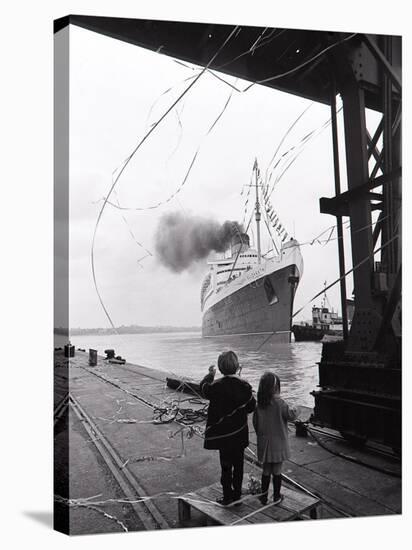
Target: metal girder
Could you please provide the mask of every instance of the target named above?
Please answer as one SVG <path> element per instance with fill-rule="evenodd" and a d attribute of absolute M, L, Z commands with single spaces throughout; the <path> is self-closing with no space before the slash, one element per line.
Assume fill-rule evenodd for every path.
<path fill-rule="evenodd" d="M 382 134 L 383 128 L 383 120 L 382 118 L 374 134 L 373 139 L 370 135 L 368 131 L 367 130 L 368 148 L 368 159 L 373 155 L 376 161 L 378 161 L 380 156 L 380 152 L 377 148 L 376 146 L 381 134 Z"/>
<path fill-rule="evenodd" d="M 333 215 L 348 216 L 349 214 L 349 203 L 357 199 L 363 198 L 374 199 L 374 194 L 370 193 L 370 190 L 384 185 L 401 175 L 401 167 L 389 174 L 385 174 L 378 177 L 369 179 L 367 182 L 355 188 L 340 194 L 335 197 L 331 198 L 322 197 L 320 200 L 320 212 Z M 376 198 L 380 200 L 383 197 L 379 194 Z"/>
<path fill-rule="evenodd" d="M 329 52 L 340 48 L 352 65 L 351 73 L 355 72 L 365 88 L 365 103 L 368 108 L 380 111 L 382 107 L 380 96 L 380 79 L 377 60 L 366 44 L 362 34 L 338 32 L 256 27 L 241 25 L 239 31 L 209 68 L 253 82 L 259 82 L 267 86 L 325 104 L 330 104 L 330 81 Z M 122 41 L 201 66 L 207 65 L 213 55 L 219 48 L 234 26 L 217 24 L 86 16 L 73 14 L 55 21 L 55 32 L 59 32 L 66 26 L 70 24 Z M 373 42 L 379 40 L 379 35 L 366 35 Z M 283 72 L 288 74 L 278 79 Z M 400 45 L 400 37 L 395 37 Z"/>
<path fill-rule="evenodd" d="M 380 308 L 374 297 L 372 290 L 373 254 L 372 231 L 364 228 L 371 228 L 371 205 L 365 194 L 365 184 L 369 178 L 364 92 L 355 79 L 349 79 L 342 86 L 341 90 L 343 105 L 348 191 L 353 196 L 348 195 L 347 206 L 351 224 L 352 262 L 358 267 L 353 273 L 355 301 L 355 311 L 348 343 L 349 349 L 370 350 L 375 342 L 373 336 L 380 324 Z"/>
<path fill-rule="evenodd" d="M 346 288 L 345 267 L 344 240 L 342 217 L 338 215 L 336 221 L 337 225 L 338 243 L 338 257 L 339 265 L 340 287 L 341 303 L 342 319 L 343 337 L 346 342 L 348 336 L 348 329 L 347 298 Z M 334 79 L 332 79 L 331 88 L 331 122 L 332 138 L 334 165 L 335 192 L 338 197 L 341 193 L 340 171 L 339 156 L 338 133 L 337 123 L 336 102 L 336 83 Z"/>
<path fill-rule="evenodd" d="M 370 175 L 372 179 L 373 178 L 374 178 L 379 170 L 382 169 L 384 158 L 384 153 L 385 152 L 381 151 L 377 159 L 374 167 Z"/>
<path fill-rule="evenodd" d="M 379 193 L 373 193 L 371 192 L 367 194 L 367 197 L 371 200 L 375 200 L 382 201 L 383 199 L 383 195 Z"/>
<path fill-rule="evenodd" d="M 399 266 L 399 268 L 391 290 L 389 295 L 385 309 L 383 314 L 383 318 L 381 326 L 379 331 L 376 337 L 376 346 L 380 346 L 385 345 L 385 338 L 387 330 L 390 325 L 397 305 L 401 299 L 402 271 L 402 266 Z"/>
<path fill-rule="evenodd" d="M 384 71 L 386 76 L 391 80 L 392 84 L 396 87 L 398 91 L 402 91 L 402 86 L 400 77 L 396 73 L 392 65 L 384 54 L 377 45 L 371 38 L 368 34 L 363 34 L 362 38 L 368 47 L 371 52 L 375 57 Z"/>
<path fill-rule="evenodd" d="M 348 56 L 342 49 L 333 53 L 333 65 L 343 102 L 348 190 L 330 199 L 320 198 L 320 209 L 322 213 L 328 213 L 338 217 L 349 216 L 351 224 L 352 258 L 353 265 L 359 266 L 354 272 L 355 312 L 348 344 L 348 350 L 372 350 L 376 343 L 373 335 L 380 333 L 382 325 L 382 315 L 387 296 L 386 288 L 391 286 L 391 274 L 398 264 L 399 245 L 396 241 L 400 200 L 399 183 L 401 172 L 398 150 L 400 146 L 399 130 L 400 122 L 400 44 L 392 37 L 363 37 L 363 43 L 352 49 Z M 376 100 L 381 102 L 382 118 L 372 137 L 366 127 L 366 98 L 375 86 Z M 378 278 L 374 273 L 374 247 L 380 234 L 382 236 L 381 271 Z M 373 231 L 371 213 L 376 210 L 381 210 L 378 222 Z M 372 155 L 376 162 L 370 173 L 368 163 Z M 383 146 L 380 152 L 376 146 L 383 134 Z M 381 186 L 382 194 L 370 191 Z M 375 177 L 380 169 L 383 176 Z"/>
<path fill-rule="evenodd" d="M 210 69 L 241 78 L 251 82 L 262 82 L 263 85 L 312 100 L 329 104 L 329 91 L 327 77 L 327 67 L 328 61 L 326 55 L 316 56 L 329 46 L 351 36 L 351 34 L 322 31 L 256 27 L 241 25 L 235 35 L 225 46 L 214 61 L 210 65 Z M 55 33 L 70 24 L 168 56 L 204 67 L 219 49 L 226 38 L 236 25 L 136 19 L 89 16 L 73 14 L 55 21 Z M 273 77 L 289 71 L 293 71 L 280 79 Z M 301 65 L 301 69 L 294 71 Z"/>
<path fill-rule="evenodd" d="M 375 177 L 379 169 L 383 170 L 382 169 L 384 160 L 384 150 L 379 151 L 376 144 L 384 129 L 384 118 L 383 116 L 374 135 L 372 139 L 368 131 L 367 133 L 368 145 L 368 159 L 373 155 L 376 161 L 375 165 L 372 171 L 370 176 L 371 178 Z M 395 135 L 399 127 L 401 119 L 401 105 L 399 105 L 397 111 L 395 118 L 392 125 L 392 135 Z"/>
<path fill-rule="evenodd" d="M 376 244 L 379 236 L 381 232 L 382 226 L 383 212 L 380 212 L 379 216 L 372 234 L 373 246 L 375 247 Z"/>

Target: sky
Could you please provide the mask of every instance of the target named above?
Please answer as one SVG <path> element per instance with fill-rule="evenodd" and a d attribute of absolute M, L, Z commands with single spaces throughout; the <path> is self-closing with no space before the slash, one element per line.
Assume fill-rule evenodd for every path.
<path fill-rule="evenodd" d="M 148 325 L 201 326 L 200 286 L 207 269 L 205 262 L 200 262 L 187 271 L 177 274 L 162 266 L 155 254 L 154 237 L 159 218 L 166 213 L 177 212 L 206 217 L 222 222 L 228 219 L 242 221 L 247 187 L 256 157 L 263 175 L 285 133 L 304 110 L 309 108 L 286 138 L 279 151 L 280 155 L 299 143 L 303 136 L 319 128 L 330 118 L 329 107 L 257 84 L 245 93 L 239 92 L 206 72 L 149 137 L 125 169 L 109 200 L 131 210 L 120 210 L 107 203 L 97 228 L 94 251 L 96 280 L 102 300 L 115 326 L 135 324 Z M 178 63 L 172 58 L 72 26 L 70 33 L 70 327 L 110 327 L 97 295 L 91 270 L 91 246 L 99 212 L 119 169 L 145 134 L 189 84 L 198 68 Z M 339 278 L 336 230 L 328 244 L 307 244 L 335 223 L 334 217 L 319 213 L 319 197 L 334 197 L 334 182 L 331 131 L 329 126 L 310 141 L 276 186 L 271 201 L 288 233 L 302 243 L 304 271 L 295 299 L 295 311 L 306 305 L 296 320 L 310 319 L 312 304 L 320 304 L 320 298 L 306 306 L 314 295 L 321 290 L 325 280 L 328 284 Z M 339 114 L 342 189 L 345 190 L 344 151 L 341 118 Z M 327 292 L 330 305 L 340 309 L 339 284 Z M 349 227 L 345 230 L 346 268 L 351 268 Z M 227 81 L 243 90 L 249 83 L 226 76 Z M 196 152 L 197 156 L 186 182 L 176 195 Z M 263 231 L 263 250 L 269 249 L 269 240 Z M 212 130 L 208 131 L 227 103 L 227 107 Z M 353 289 L 350 275 L 347 282 L 349 298 Z M 376 124 L 377 117 L 369 112 L 370 125 Z"/>

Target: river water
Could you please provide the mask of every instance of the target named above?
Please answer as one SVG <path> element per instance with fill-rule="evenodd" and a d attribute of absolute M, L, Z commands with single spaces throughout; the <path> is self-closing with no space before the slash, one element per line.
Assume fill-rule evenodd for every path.
<path fill-rule="evenodd" d="M 217 357 L 223 351 L 231 349 L 237 353 L 242 370 L 241 374 L 256 390 L 261 374 L 266 370 L 276 372 L 281 380 L 282 396 L 292 404 L 313 407 L 313 398 L 310 394 L 316 387 L 318 380 L 318 372 L 317 363 L 320 359 L 322 345 L 317 342 L 296 342 L 289 344 L 280 344 L 269 341 L 262 345 L 265 339 L 260 336 L 203 338 L 196 332 L 175 333 L 130 334 L 110 335 L 92 335 L 72 336 L 72 343 L 78 348 L 97 349 L 100 356 L 104 354 L 104 349 L 114 349 L 116 354 L 125 358 L 128 362 L 150 367 L 168 374 L 189 378 L 199 381 L 206 374 L 210 365 L 217 365 Z"/>

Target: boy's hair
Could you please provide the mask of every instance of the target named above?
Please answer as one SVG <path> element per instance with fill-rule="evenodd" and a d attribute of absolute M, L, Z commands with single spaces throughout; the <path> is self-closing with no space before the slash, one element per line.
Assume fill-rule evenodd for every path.
<path fill-rule="evenodd" d="M 239 367 L 238 359 L 236 354 L 232 351 L 228 351 L 220 354 L 218 358 L 218 367 L 220 371 L 223 375 L 231 375 L 235 374 Z"/>
<path fill-rule="evenodd" d="M 275 392 L 280 394 L 280 381 L 279 377 L 275 374 L 268 371 L 263 374 L 260 379 L 257 395 L 257 399 L 258 407 L 262 408 L 266 408 L 270 403 L 273 396 Z"/>

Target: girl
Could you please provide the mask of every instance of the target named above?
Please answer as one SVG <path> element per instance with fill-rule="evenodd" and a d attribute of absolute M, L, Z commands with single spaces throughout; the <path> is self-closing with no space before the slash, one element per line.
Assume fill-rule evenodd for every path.
<path fill-rule="evenodd" d="M 263 506 L 267 504 L 271 474 L 273 478 L 273 500 L 276 505 L 284 498 L 280 495 L 282 462 L 289 457 L 290 453 L 288 438 L 288 427 L 287 422 L 295 420 L 297 414 L 296 410 L 290 407 L 280 397 L 280 381 L 277 375 L 266 371 L 261 377 L 259 384 L 257 396 L 257 408 L 253 416 L 253 423 L 257 436 L 257 447 L 258 459 L 262 464 L 262 493 L 259 498 Z"/>

